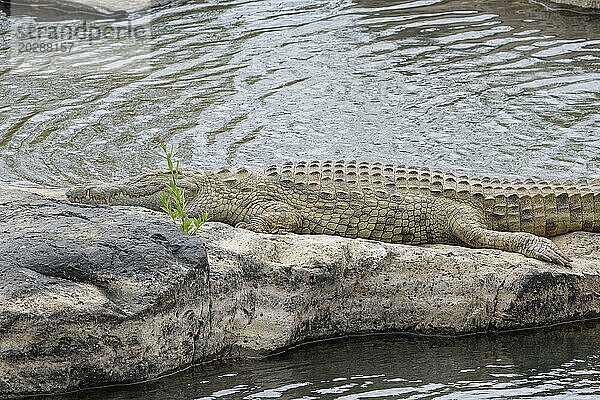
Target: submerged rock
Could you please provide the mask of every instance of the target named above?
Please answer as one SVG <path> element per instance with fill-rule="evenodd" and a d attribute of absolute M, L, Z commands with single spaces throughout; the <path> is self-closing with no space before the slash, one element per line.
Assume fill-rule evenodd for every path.
<path fill-rule="evenodd" d="M 55 0 L 56 1 L 68 5 L 76 6 L 84 8 L 91 8 L 100 12 L 107 13 L 113 13 L 121 11 L 130 12 L 138 11 L 171 3 L 173 0 Z"/>
<path fill-rule="evenodd" d="M 204 224 L 197 238 L 178 232 L 162 215 L 133 208 L 87 207 L 12 189 L 0 190 L 0 394 L 55 392 L 153 378 L 193 363 L 212 359 L 267 354 L 309 340 L 359 333 L 398 331 L 435 334 L 455 334 L 531 327 L 600 316 L 600 234 L 575 233 L 556 238 L 554 242 L 574 258 L 572 270 L 498 250 L 480 250 L 441 245 L 415 247 L 328 236 L 269 235 L 259 234 L 216 223 Z"/>
<path fill-rule="evenodd" d="M 586 9 L 600 9 L 600 0 L 553 0 L 545 2 L 552 4 L 552 3 L 559 4 L 581 8 Z"/>
<path fill-rule="evenodd" d="M 37 9 L 51 8 L 57 11 L 61 11 L 71 13 L 78 11 L 84 12 L 89 11 L 108 15 L 122 13 L 129 13 L 143 10 L 172 3 L 172 0 L 81 0 L 48 0 L 44 2 L 33 1 L 15 4 L 9 9 L 24 9 L 29 8 L 33 11 Z"/>

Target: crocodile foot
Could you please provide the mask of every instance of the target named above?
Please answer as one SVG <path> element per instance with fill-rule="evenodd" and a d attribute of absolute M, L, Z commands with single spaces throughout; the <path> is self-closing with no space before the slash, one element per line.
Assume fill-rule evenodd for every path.
<path fill-rule="evenodd" d="M 521 253 L 527 256 L 541 260 L 555 263 L 562 266 L 570 267 L 572 262 L 573 261 L 563 254 L 553 242 L 547 238 L 531 235 L 524 243 Z"/>

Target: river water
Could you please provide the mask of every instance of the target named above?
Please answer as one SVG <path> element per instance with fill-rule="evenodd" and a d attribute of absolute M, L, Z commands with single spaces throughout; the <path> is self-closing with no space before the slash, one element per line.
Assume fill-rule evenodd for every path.
<path fill-rule="evenodd" d="M 403 399 L 470 400 L 492 399 L 597 400 L 600 394 L 600 321 L 590 323 L 514 333 L 478 335 L 456 338 L 426 337 L 395 335 L 369 336 L 343 339 L 306 345 L 267 359 L 199 366 L 184 372 L 158 381 L 127 387 L 80 393 L 64 400 L 115 400 L 144 399 L 151 400 L 280 399 L 313 400 Z"/>
<path fill-rule="evenodd" d="M 138 14 L 127 20 L 89 21 L 85 33 L 72 38 L 66 28 L 82 26 L 76 14 L 68 21 L 32 22 L 26 17 L 0 18 L 0 180 L 58 186 L 96 179 L 105 181 L 161 166 L 156 151 L 161 140 L 175 145 L 184 167 L 204 168 L 231 165 L 258 167 L 287 160 L 308 159 L 355 159 L 419 165 L 479 175 L 563 177 L 600 176 L 600 17 L 553 11 L 527 1 L 472 1 L 263 0 L 257 1 L 193 1 Z M 71 46 L 70 52 L 23 52 L 33 25 L 33 36 L 58 45 Z"/>
<path fill-rule="evenodd" d="M 271 163 L 302 159 L 353 159 L 421 165 L 477 175 L 559 177 L 600 177 L 600 17 L 548 9 L 527 1 L 260 0 L 256 1 L 187 1 L 118 19 L 91 20 L 80 13 L 41 15 L 34 19 L 14 13 L 9 17 L 0 16 L 0 182 L 58 187 L 90 180 L 110 180 L 161 166 L 157 151 L 162 140 L 174 145 L 185 169 L 237 165 L 261 168 Z M 349 339 L 306 346 L 270 359 L 202 366 L 163 380 L 130 388 L 86 393 L 89 399 L 200 399 L 211 398 L 357 399 L 370 398 L 445 399 L 513 398 L 576 399 L 600 398 L 600 325 L 596 324 L 508 335 L 487 335 L 456 339 L 386 336 Z M 34 51 L 35 43 L 52 43 L 51 51 Z"/>

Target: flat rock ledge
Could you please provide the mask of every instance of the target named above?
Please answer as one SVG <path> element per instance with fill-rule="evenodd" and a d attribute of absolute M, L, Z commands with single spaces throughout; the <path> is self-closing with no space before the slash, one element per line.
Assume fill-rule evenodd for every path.
<path fill-rule="evenodd" d="M 505 252 L 438 245 L 416 247 L 326 236 L 270 235 L 258 234 L 217 223 L 207 223 L 196 238 L 179 232 L 162 215 L 133 208 L 89 207 L 6 187 L 0 189 L 0 396 L 62 392 L 91 387 L 152 379 L 195 363 L 215 359 L 265 355 L 305 341 L 360 333 L 397 331 L 433 334 L 455 334 L 523 328 L 600 317 L 600 234 L 575 233 L 556 238 L 556 244 L 574 257 L 572 270 Z"/>

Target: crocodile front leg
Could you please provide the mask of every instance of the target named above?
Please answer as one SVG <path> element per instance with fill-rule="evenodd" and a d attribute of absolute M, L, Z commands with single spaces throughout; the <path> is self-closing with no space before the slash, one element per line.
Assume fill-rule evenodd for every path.
<path fill-rule="evenodd" d="M 301 215 L 293 208 L 285 203 L 273 201 L 269 201 L 256 206 L 252 207 L 252 213 L 243 221 L 236 224 L 236 227 L 250 230 L 255 232 L 266 233 L 275 233 L 298 232 L 302 223 Z"/>
<path fill-rule="evenodd" d="M 474 208 L 466 206 L 462 206 L 457 210 L 451 212 L 450 219 L 450 230 L 453 235 L 461 241 L 470 246 L 476 248 L 492 248 L 507 251 L 520 253 L 528 257 L 535 258 L 544 261 L 555 263 L 562 266 L 571 266 L 571 260 L 559 250 L 555 244 L 549 239 L 524 232 L 506 232 L 487 229 L 482 221 L 482 217 Z"/>

